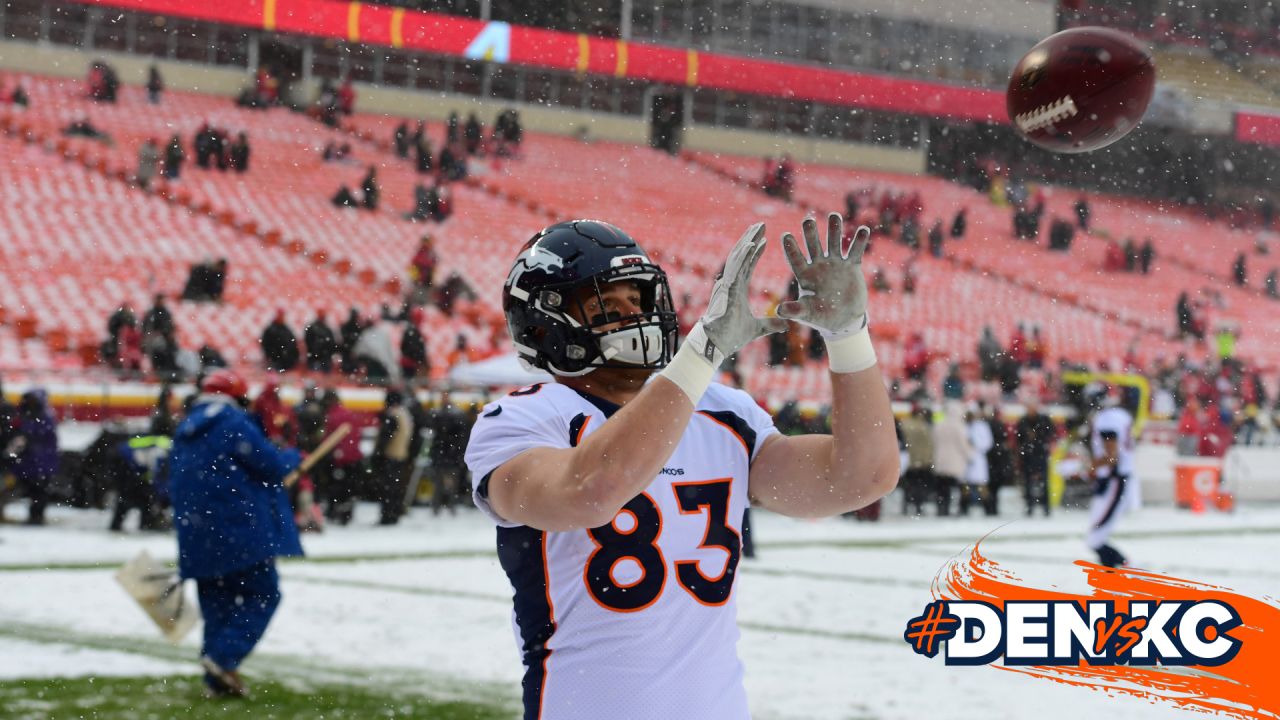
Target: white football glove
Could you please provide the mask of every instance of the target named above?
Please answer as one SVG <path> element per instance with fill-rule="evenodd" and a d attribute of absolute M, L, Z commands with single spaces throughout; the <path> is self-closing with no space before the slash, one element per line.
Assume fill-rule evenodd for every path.
<path fill-rule="evenodd" d="M 847 255 L 842 252 L 843 224 L 841 214 L 832 212 L 828 218 L 828 229 L 825 249 L 819 239 L 816 221 L 812 218 L 804 219 L 802 226 L 808 259 L 791 233 L 782 235 L 783 247 L 787 260 L 799 283 L 799 299 L 781 303 L 776 311 L 778 316 L 815 328 L 828 340 L 839 339 L 859 332 L 866 327 L 868 291 L 861 265 L 870 234 L 869 227 L 860 226 L 855 234 Z"/>
<path fill-rule="evenodd" d="M 717 369 L 728 358 L 756 338 L 785 330 L 787 322 L 779 318 L 760 318 L 753 315 L 749 303 L 749 280 L 766 246 L 764 223 L 757 223 L 750 226 L 731 250 L 722 272 L 713 286 L 707 308 L 698 323 L 691 329 L 685 341 L 696 349 L 701 357 Z"/>

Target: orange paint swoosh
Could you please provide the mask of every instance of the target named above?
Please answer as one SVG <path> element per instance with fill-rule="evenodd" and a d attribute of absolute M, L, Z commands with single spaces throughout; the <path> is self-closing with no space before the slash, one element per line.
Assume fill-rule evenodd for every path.
<path fill-rule="evenodd" d="M 1082 660 L 1078 666 L 994 666 L 998 668 L 1069 685 L 1115 694 L 1120 693 L 1189 710 L 1244 720 L 1280 720 L 1280 632 L 1280 603 L 1273 598 L 1254 599 L 1223 587 L 1131 568 L 1114 569 L 1083 561 L 1077 561 L 1093 591 L 1087 595 L 1028 587 L 1013 573 L 980 553 L 980 542 L 944 565 L 931 583 L 935 600 L 984 601 L 1003 609 L 1006 601 L 1114 601 L 1117 613 L 1129 613 L 1129 602 L 1173 600 L 1194 602 L 1214 600 L 1228 604 L 1238 612 L 1244 624 L 1229 632 L 1242 643 L 1238 654 L 1227 663 L 1216 667 L 1189 666 L 1169 667 L 1090 666 Z"/>

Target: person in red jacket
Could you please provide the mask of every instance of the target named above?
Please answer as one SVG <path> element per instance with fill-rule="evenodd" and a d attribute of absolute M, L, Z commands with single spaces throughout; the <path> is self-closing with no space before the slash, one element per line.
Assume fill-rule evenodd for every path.
<path fill-rule="evenodd" d="M 355 490 L 358 483 L 363 456 L 360 447 L 360 421 L 354 412 L 344 407 L 336 391 L 331 389 L 325 392 L 323 401 L 326 409 L 325 432 L 326 436 L 345 423 L 353 428 L 338 444 L 335 449 L 318 464 L 315 470 L 316 480 L 320 494 L 330 500 L 325 513 L 328 520 L 343 525 L 349 524 L 353 515 Z"/>
<path fill-rule="evenodd" d="M 348 76 L 343 82 L 336 92 L 337 104 L 339 113 L 346 115 L 350 115 L 353 113 L 356 96 L 352 81 Z"/>

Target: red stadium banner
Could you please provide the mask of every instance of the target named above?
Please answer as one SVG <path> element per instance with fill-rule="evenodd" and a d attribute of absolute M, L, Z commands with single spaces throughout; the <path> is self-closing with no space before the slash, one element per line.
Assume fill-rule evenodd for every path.
<path fill-rule="evenodd" d="M 380 45 L 481 60 L 638 79 L 652 82 L 723 90 L 852 107 L 974 121 L 1008 123 L 1003 94 L 998 91 L 690 50 L 660 45 L 593 38 L 583 35 L 361 3 L 329 0 L 244 0 L 240 2 L 208 2 L 204 0 L 79 0 L 87 4 L 277 31 Z"/>
<path fill-rule="evenodd" d="M 1266 145 L 1280 146 L 1280 116 L 1245 112 L 1238 112 L 1235 119 L 1235 139 L 1242 142 Z"/>

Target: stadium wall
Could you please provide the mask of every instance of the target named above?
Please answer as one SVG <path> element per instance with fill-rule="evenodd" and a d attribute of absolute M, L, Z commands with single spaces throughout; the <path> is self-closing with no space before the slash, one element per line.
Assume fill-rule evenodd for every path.
<path fill-rule="evenodd" d="M 173 61 L 133 54 L 98 51 L 87 52 L 64 46 L 8 41 L 0 41 L 0 69 L 36 74 L 72 78 L 86 78 L 90 62 L 100 59 L 107 61 L 115 68 L 122 82 L 134 85 L 146 84 L 148 67 L 155 65 L 160 69 L 168 89 L 185 90 L 216 95 L 234 96 L 251 80 L 242 69 Z"/>
<path fill-rule="evenodd" d="M 648 143 L 649 125 L 642 117 L 590 112 L 449 93 L 409 90 L 357 83 L 358 106 L 359 111 L 444 121 L 453 110 L 464 113 L 474 110 L 481 118 L 492 118 L 504 108 L 518 106 L 525 128 L 537 132 L 576 137 L 584 127 L 591 139 L 642 145 Z M 103 59 L 113 64 L 124 83 L 139 85 L 146 82 L 148 68 L 154 64 L 161 70 L 168 88 L 232 97 L 250 82 L 249 76 L 241 69 L 166 60 L 132 54 L 80 50 L 64 46 L 7 41 L 0 42 L 0 69 L 61 77 L 84 78 L 92 60 Z M 696 125 L 685 128 L 685 149 L 765 157 L 788 153 L 800 161 L 914 174 L 924 173 L 925 148 L 908 149 L 709 126 Z M 299 97 L 315 97 L 318 87 L 318 80 L 296 84 Z"/>

